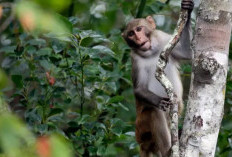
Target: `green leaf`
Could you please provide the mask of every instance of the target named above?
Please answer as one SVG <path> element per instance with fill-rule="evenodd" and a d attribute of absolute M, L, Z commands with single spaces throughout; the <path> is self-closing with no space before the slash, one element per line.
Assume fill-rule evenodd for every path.
<path fill-rule="evenodd" d="M 70 67 L 68 68 L 72 67 L 73 63 L 77 62 L 76 61 L 71 59 L 62 59 L 59 64 L 60 67 L 64 68 L 65 67 Z"/>
<path fill-rule="evenodd" d="M 59 135 L 52 135 L 50 139 L 51 145 L 52 155 L 50 156 L 55 157 L 72 157 L 73 155 L 72 150 L 69 148 L 72 148 L 68 142 L 67 142 L 65 138 Z"/>
<path fill-rule="evenodd" d="M 23 86 L 23 80 L 22 75 L 12 75 L 11 78 L 12 80 L 15 84 L 17 88 L 22 88 Z"/>
<path fill-rule="evenodd" d="M 109 103 L 116 103 L 120 102 L 124 100 L 124 97 L 122 96 L 115 96 L 111 98 L 110 98 L 108 102 Z"/>
<path fill-rule="evenodd" d="M 105 154 L 105 156 L 117 156 L 118 154 L 118 148 L 114 146 L 116 145 L 114 144 L 108 144 Z"/>
<path fill-rule="evenodd" d="M 46 45 L 46 40 L 37 38 L 38 39 L 32 39 L 27 42 L 27 44 L 35 46 L 41 47 Z"/>
<path fill-rule="evenodd" d="M 40 110 L 42 110 L 41 107 L 37 106 L 37 107 L 27 111 L 25 114 L 25 117 L 27 121 L 27 123 L 32 124 L 36 124 L 41 123 L 42 119 L 42 116 L 41 118 L 42 112 L 41 115 L 39 113 Z"/>
<path fill-rule="evenodd" d="M 80 45 L 84 47 L 86 47 L 90 46 L 93 42 L 93 38 L 89 37 L 84 37 L 86 38 L 82 39 Z"/>
<path fill-rule="evenodd" d="M 135 132 L 133 131 L 129 132 L 126 132 L 125 135 L 127 135 L 135 137 Z"/>
<path fill-rule="evenodd" d="M 57 39 L 61 41 L 68 42 L 72 42 L 72 40 L 70 38 L 71 34 L 67 33 L 63 34 L 55 34 L 51 32 L 49 33 L 45 33 L 44 36 L 48 38 L 55 39 Z"/>
<path fill-rule="evenodd" d="M 118 136 L 120 136 L 122 133 L 122 128 L 120 126 L 116 126 L 116 127 L 111 128 L 112 133 L 113 133 Z"/>
<path fill-rule="evenodd" d="M 111 129 L 112 133 L 113 133 L 118 136 L 120 136 L 122 134 L 122 130 L 124 125 L 123 121 L 118 118 L 115 118 L 110 120 L 112 127 Z"/>
<path fill-rule="evenodd" d="M 78 124 L 83 124 L 87 122 L 89 120 L 90 116 L 91 115 L 83 115 L 82 117 L 78 122 Z"/>
<path fill-rule="evenodd" d="M 25 22 L 28 27 L 28 24 L 30 28 L 28 28 L 30 31 L 38 32 L 38 31 L 42 33 L 44 32 L 48 32 L 49 31 L 55 34 L 61 34 L 70 33 L 70 32 L 72 28 L 70 24 L 71 24 L 67 19 L 58 14 L 44 9 L 40 6 L 32 1 L 18 1 L 15 5 L 15 12 L 19 19 L 21 19 L 22 25 L 22 27 Z M 27 18 L 30 18 L 29 22 L 25 19 Z M 49 2 L 51 1 L 46 1 Z M 26 28 L 24 29 L 27 29 L 27 27 Z"/>
<path fill-rule="evenodd" d="M 94 46 L 92 49 L 97 51 L 102 54 L 110 55 L 110 56 L 114 57 L 114 52 L 110 49 L 107 47 L 100 45 L 96 45 L 98 46 Z"/>
<path fill-rule="evenodd" d="M 53 9 L 56 11 L 63 11 L 61 10 L 65 9 L 70 6 L 71 0 L 57 0 L 59 1 L 55 0 L 48 0 L 50 1 L 44 0 L 34 0 L 34 1 L 44 7 L 44 8 Z"/>
<path fill-rule="evenodd" d="M 105 125 L 102 123 L 97 123 L 96 126 L 97 128 L 101 128 L 105 130 L 106 131 L 107 130 Z"/>
<path fill-rule="evenodd" d="M 122 108 L 127 111 L 129 111 L 129 108 L 122 104 L 123 103 L 118 103 L 118 105 Z"/>
<path fill-rule="evenodd" d="M 69 16 L 69 21 L 74 25 L 78 23 L 79 22 L 79 18 L 75 16 L 71 16 L 70 18 Z"/>
<path fill-rule="evenodd" d="M 132 142 L 129 146 L 129 148 L 130 150 L 134 149 L 139 145 L 135 142 Z"/>
<path fill-rule="evenodd" d="M 41 66 L 47 71 L 50 71 L 53 67 L 53 65 L 49 62 L 46 60 L 41 60 L 39 61 Z"/>
<path fill-rule="evenodd" d="M 65 43 L 58 40 L 53 40 L 52 43 L 52 47 L 55 53 L 59 53 L 64 50 L 67 45 Z"/>
<path fill-rule="evenodd" d="M 67 28 L 68 32 L 72 32 L 73 31 L 73 27 L 71 22 L 65 17 L 60 14 L 58 14 L 56 13 L 55 15 L 58 21 L 62 22 L 65 28 Z M 64 0 L 66 1 L 68 0 Z"/>
<path fill-rule="evenodd" d="M 91 156 L 96 156 L 97 148 L 98 147 L 90 146 L 89 145 L 88 150 Z"/>
<path fill-rule="evenodd" d="M 116 92 L 118 87 L 117 88 L 116 82 L 107 82 L 106 85 L 106 90 L 112 93 L 115 93 Z"/>
<path fill-rule="evenodd" d="M 48 125 L 46 124 L 37 124 L 35 127 L 35 131 L 41 134 L 46 134 L 46 133 L 48 130 Z"/>
<path fill-rule="evenodd" d="M 0 52 L 9 53 L 14 53 L 14 52 L 16 48 L 16 46 L 8 46 L 0 48 Z"/>
<path fill-rule="evenodd" d="M 54 115 L 63 113 L 65 111 L 63 109 L 59 108 L 55 108 L 51 109 L 51 110 L 49 114 L 49 117 Z"/>
<path fill-rule="evenodd" d="M 97 109 L 101 111 L 103 109 L 103 105 L 105 102 L 105 98 L 104 97 L 99 95 L 100 96 L 96 96 Z"/>
<path fill-rule="evenodd" d="M 26 47 L 25 50 L 26 51 L 30 54 L 34 54 L 36 52 L 36 48 L 34 46 L 30 45 Z"/>
<path fill-rule="evenodd" d="M 6 68 L 6 69 L 11 67 L 14 63 L 14 60 L 10 57 L 6 57 L 2 62 L 1 66 L 3 67 L 1 68 Z"/>
<path fill-rule="evenodd" d="M 48 47 L 44 48 L 43 48 L 37 51 L 36 54 L 39 56 L 50 56 L 52 51 L 52 49 Z"/>
<path fill-rule="evenodd" d="M 5 73 L 0 69 L 0 89 L 1 89 L 7 86 L 8 82 L 8 79 Z"/>
<path fill-rule="evenodd" d="M 79 34 L 81 38 L 82 39 L 90 37 L 94 38 L 98 38 L 102 37 L 102 36 L 91 30 L 84 30 L 83 32 L 82 30 L 80 34 Z"/>
<path fill-rule="evenodd" d="M 32 134 L 28 131 L 26 126 L 14 116 L 7 114 L 1 114 L 0 117 L 0 141 L 1 153 L 3 153 L 7 156 L 12 157 L 30 157 L 35 155 L 34 152 L 35 151 L 33 146 L 35 143 L 35 139 Z"/>
<path fill-rule="evenodd" d="M 106 147 L 102 145 L 99 147 L 98 146 L 97 155 L 99 156 L 103 156 L 106 150 Z"/>
<path fill-rule="evenodd" d="M 0 97 L 0 115 L 7 114 L 5 113 L 10 113 L 11 112 L 9 106 L 8 105 L 2 97 L 1 95 Z"/>

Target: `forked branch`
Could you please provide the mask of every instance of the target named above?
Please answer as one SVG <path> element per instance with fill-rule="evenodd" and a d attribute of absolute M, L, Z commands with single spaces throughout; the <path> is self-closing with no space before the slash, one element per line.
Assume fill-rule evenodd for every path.
<path fill-rule="evenodd" d="M 179 157 L 179 148 L 178 129 L 178 105 L 176 95 L 173 90 L 173 86 L 171 82 L 169 81 L 164 72 L 164 70 L 168 62 L 169 57 L 172 51 L 172 50 L 178 42 L 182 32 L 187 22 L 188 18 L 188 10 L 186 10 L 182 9 L 180 13 L 179 19 L 177 25 L 177 26 L 172 37 L 161 53 L 158 61 L 155 76 L 157 79 L 162 85 L 164 87 L 167 94 L 170 99 L 171 103 L 172 104 L 170 108 L 171 126 L 171 140 L 172 144 L 171 151 L 171 157 Z"/>

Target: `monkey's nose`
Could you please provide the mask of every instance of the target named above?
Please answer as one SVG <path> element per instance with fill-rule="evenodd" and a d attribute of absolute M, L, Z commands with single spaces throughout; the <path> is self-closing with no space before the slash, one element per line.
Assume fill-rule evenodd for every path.
<path fill-rule="evenodd" d="M 141 40 L 141 37 L 137 35 L 135 35 L 136 40 Z"/>

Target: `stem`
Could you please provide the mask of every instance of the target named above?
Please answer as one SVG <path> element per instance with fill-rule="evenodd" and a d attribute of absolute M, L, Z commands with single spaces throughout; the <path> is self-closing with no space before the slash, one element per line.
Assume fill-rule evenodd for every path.
<path fill-rule="evenodd" d="M 71 36 L 72 38 L 71 37 L 74 47 L 76 48 L 76 52 L 77 50 L 79 54 L 79 58 L 81 65 L 81 90 L 80 97 L 81 101 L 80 108 L 80 115 L 82 119 L 83 113 L 83 107 L 85 102 L 84 87 L 84 65 L 82 56 L 80 48 L 79 48 L 81 44 L 81 39 L 78 44 L 73 38 L 77 38 L 76 39 L 78 38 L 75 36 Z M 76 88 L 78 89 L 78 80 L 77 76 L 75 80 L 76 82 Z"/>
<path fill-rule="evenodd" d="M 77 92 L 77 96 L 80 96 L 79 92 L 78 94 L 78 89 L 77 82 L 78 84 L 76 77 L 75 78 L 75 82 L 72 78 L 72 77 L 71 73 L 69 69 L 71 69 L 68 67 L 70 67 L 66 54 L 66 50 L 65 52 L 65 56 L 64 56 L 66 60 L 66 63 L 68 68 L 67 69 L 69 73 L 69 77 L 71 82 L 72 82 L 73 85 L 75 85 Z M 76 97 L 76 96 L 75 95 L 75 97 Z"/>
<path fill-rule="evenodd" d="M 45 94 L 45 98 L 43 102 L 42 100 L 42 124 L 44 124 L 46 120 L 46 114 L 47 100 L 48 93 L 49 91 L 48 86 L 46 86 Z"/>
<path fill-rule="evenodd" d="M 84 76 L 83 78 L 84 69 L 82 61 L 81 62 L 81 98 L 80 96 L 81 100 L 81 107 L 80 114 L 82 118 L 83 112 L 83 106 L 85 101 L 84 90 Z"/>
<path fill-rule="evenodd" d="M 171 39 L 160 54 L 155 75 L 157 79 L 162 85 L 165 89 L 166 92 L 172 103 L 172 105 L 170 109 L 171 125 L 171 140 L 172 144 L 171 151 L 171 157 L 179 157 L 179 149 L 178 130 L 178 105 L 176 97 L 176 95 L 173 90 L 173 86 L 172 84 L 166 76 L 164 72 L 164 70 L 168 62 L 169 56 L 170 55 L 172 50 L 178 42 L 182 32 L 185 26 L 188 19 L 188 10 L 184 10 L 182 9 L 180 13 L 180 14 L 176 29 L 175 29 L 173 37 Z"/>
<path fill-rule="evenodd" d="M 136 17 L 137 18 L 141 18 L 145 7 L 146 1 L 147 0 L 141 0 L 139 5 L 138 10 Z"/>
<path fill-rule="evenodd" d="M 83 106 L 85 101 L 84 90 L 84 75 L 83 77 L 84 73 L 84 66 L 81 53 L 80 49 L 79 48 L 79 52 L 81 67 L 81 98 L 80 96 L 81 100 L 81 103 L 80 114 L 82 118 L 83 112 Z"/>

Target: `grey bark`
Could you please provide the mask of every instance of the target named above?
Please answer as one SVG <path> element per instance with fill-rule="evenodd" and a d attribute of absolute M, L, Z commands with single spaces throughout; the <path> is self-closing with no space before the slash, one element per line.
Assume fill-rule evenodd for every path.
<path fill-rule="evenodd" d="M 180 144 L 180 157 L 213 157 L 215 153 L 217 139 L 223 115 L 227 71 L 228 65 L 228 61 L 229 45 L 231 33 L 231 22 L 232 0 L 227 1 L 223 0 L 202 0 L 199 9 L 197 17 L 195 35 L 192 45 L 194 55 L 192 64 L 193 68 L 189 96 L 183 128 Z"/>

